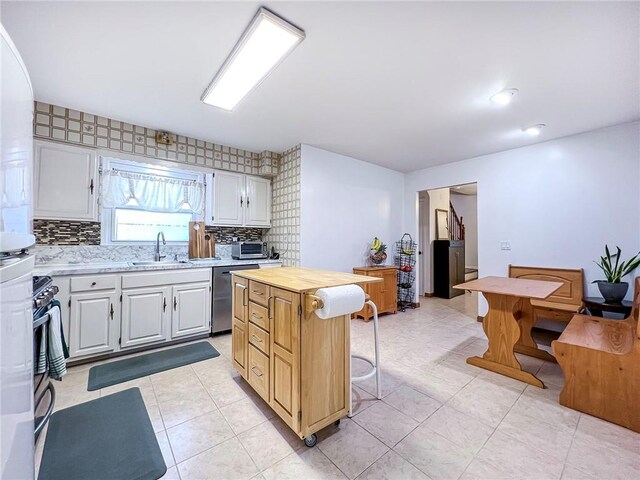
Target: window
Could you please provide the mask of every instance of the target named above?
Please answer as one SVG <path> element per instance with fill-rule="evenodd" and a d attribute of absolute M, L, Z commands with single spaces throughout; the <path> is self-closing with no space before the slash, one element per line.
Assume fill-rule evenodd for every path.
<path fill-rule="evenodd" d="M 110 244 L 127 243 L 151 243 L 156 241 L 158 232 L 163 231 L 167 242 L 188 242 L 188 223 L 197 219 L 202 212 L 204 201 L 204 174 L 172 168 L 166 168 L 114 159 L 104 158 L 102 166 L 101 199 L 103 204 L 102 219 L 102 243 Z"/>

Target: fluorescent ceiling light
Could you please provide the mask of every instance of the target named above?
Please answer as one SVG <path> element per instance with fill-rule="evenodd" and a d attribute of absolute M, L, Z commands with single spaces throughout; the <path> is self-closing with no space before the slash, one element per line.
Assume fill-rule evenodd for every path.
<path fill-rule="evenodd" d="M 541 132 L 541 130 L 547 125 L 543 124 L 537 124 L 526 128 L 524 131 L 528 134 L 532 136 L 538 136 Z"/>
<path fill-rule="evenodd" d="M 250 24 L 200 99 L 205 103 L 227 110 L 233 110 L 247 94 L 263 81 L 288 54 L 305 38 L 304 32 L 264 8 L 260 8 Z"/>
<path fill-rule="evenodd" d="M 498 105 L 504 106 L 509 104 L 517 93 L 520 91 L 515 88 L 509 88 L 501 91 L 497 93 L 490 97 L 490 100 L 494 103 Z"/>

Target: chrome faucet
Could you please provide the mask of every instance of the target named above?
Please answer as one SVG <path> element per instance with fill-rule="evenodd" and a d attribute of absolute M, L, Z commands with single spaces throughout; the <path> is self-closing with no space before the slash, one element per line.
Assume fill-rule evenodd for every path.
<path fill-rule="evenodd" d="M 162 237 L 163 246 L 164 245 L 166 245 L 166 242 L 164 234 L 161 230 L 159 233 L 158 231 L 156 245 L 154 256 L 154 261 L 160 262 L 163 257 L 164 259 L 166 255 L 160 255 L 160 237 Z"/>

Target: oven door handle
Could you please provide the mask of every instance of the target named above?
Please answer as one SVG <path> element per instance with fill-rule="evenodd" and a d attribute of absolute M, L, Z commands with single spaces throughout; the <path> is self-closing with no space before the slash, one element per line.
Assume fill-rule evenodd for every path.
<path fill-rule="evenodd" d="M 33 328 L 34 330 L 38 328 L 44 324 L 48 321 L 50 317 L 50 313 L 48 312 L 43 315 L 37 319 L 33 321 Z"/>

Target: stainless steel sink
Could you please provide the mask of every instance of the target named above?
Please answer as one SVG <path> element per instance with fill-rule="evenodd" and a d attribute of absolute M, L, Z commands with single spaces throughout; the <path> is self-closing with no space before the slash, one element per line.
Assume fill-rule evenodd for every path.
<path fill-rule="evenodd" d="M 136 261 L 134 262 L 128 262 L 133 266 L 144 266 L 165 265 L 178 265 L 186 263 L 187 262 L 181 261 Z"/>

